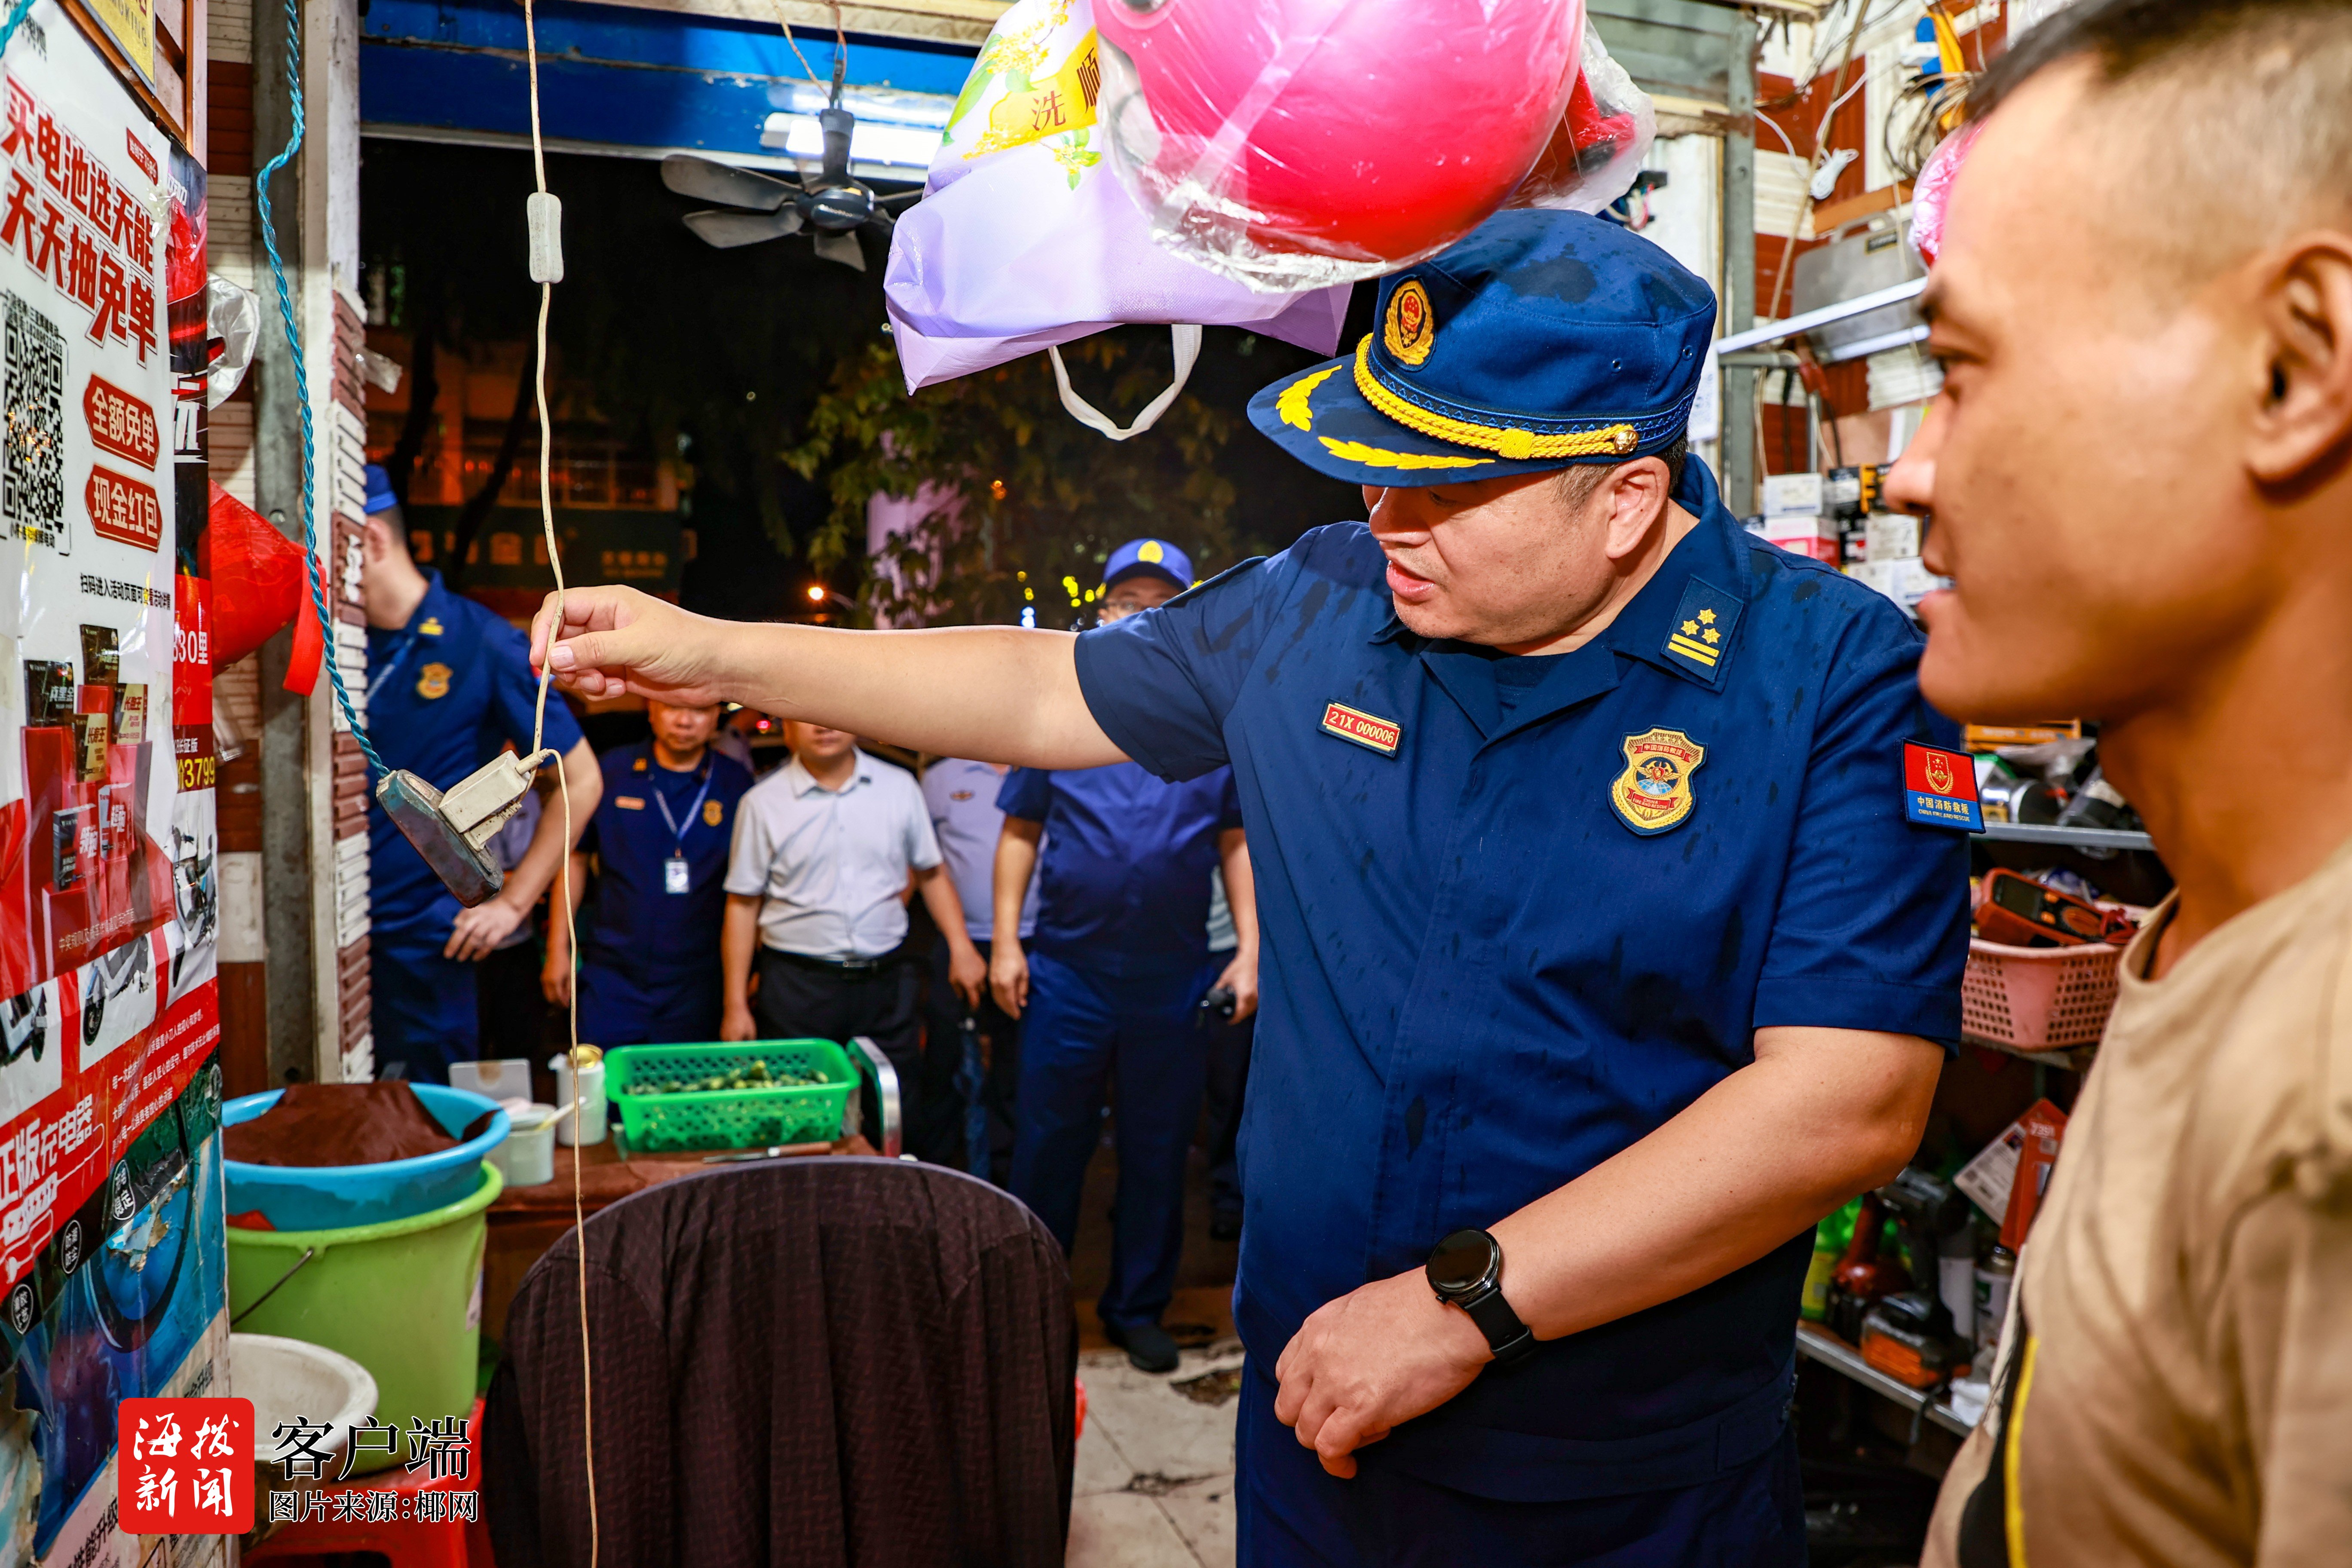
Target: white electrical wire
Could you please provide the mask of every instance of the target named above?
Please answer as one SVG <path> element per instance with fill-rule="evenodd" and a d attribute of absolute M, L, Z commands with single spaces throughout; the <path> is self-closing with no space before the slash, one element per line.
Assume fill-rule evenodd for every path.
<path fill-rule="evenodd" d="M 551 659 L 541 676 L 534 717 L 533 762 L 553 760 L 562 808 L 563 836 L 557 894 L 564 914 L 571 983 L 567 988 L 572 1073 L 572 1177 L 583 1380 L 583 1452 L 590 1524 L 590 1568 L 596 1568 L 602 1545 L 593 1455 L 593 1361 L 587 1299 L 582 1154 L 586 1140 L 582 1120 L 584 1069 L 578 1033 L 578 948 L 572 878 L 573 832 L 565 759 L 543 748 L 544 716 L 552 674 Z M 534 391 L 541 437 L 539 459 L 540 509 L 555 587 L 555 635 L 563 626 L 564 580 L 551 512 L 551 425 L 545 386 L 552 281 L 542 279 L 535 339 Z M 547 196 L 533 2 L 523 0 L 535 187 L 540 197 Z"/>

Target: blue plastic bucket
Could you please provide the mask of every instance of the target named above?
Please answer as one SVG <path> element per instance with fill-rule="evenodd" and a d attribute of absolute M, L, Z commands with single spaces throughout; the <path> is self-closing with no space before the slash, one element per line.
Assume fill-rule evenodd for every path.
<path fill-rule="evenodd" d="M 487 1131 L 451 1149 L 407 1160 L 343 1166 L 303 1167 L 266 1165 L 225 1159 L 228 1211 L 232 1215 L 258 1209 L 278 1231 L 338 1229 L 404 1220 L 458 1203 L 477 1190 L 483 1158 L 509 1135 L 509 1115 L 485 1097 L 443 1086 L 419 1083 L 411 1086 L 426 1111 L 454 1138 L 485 1111 L 496 1113 Z M 253 1121 L 276 1103 L 282 1091 L 268 1091 L 231 1100 L 221 1108 L 224 1126 Z"/>

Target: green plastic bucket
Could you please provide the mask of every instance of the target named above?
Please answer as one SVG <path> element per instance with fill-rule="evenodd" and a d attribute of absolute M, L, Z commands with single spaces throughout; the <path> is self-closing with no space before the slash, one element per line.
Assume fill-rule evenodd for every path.
<path fill-rule="evenodd" d="M 363 1364 L 378 1384 L 377 1420 L 401 1429 L 400 1454 L 362 1453 L 358 1471 L 379 1470 L 405 1457 L 412 1416 L 431 1423 L 469 1415 L 475 1401 L 487 1208 L 504 1188 L 503 1177 L 486 1163 L 471 1196 L 410 1218 L 345 1228 L 281 1232 L 228 1228 L 229 1292 L 233 1324 L 239 1331 L 280 1335 L 337 1351 Z M 267 1452 L 271 1435 L 260 1432 L 256 1439 Z"/>

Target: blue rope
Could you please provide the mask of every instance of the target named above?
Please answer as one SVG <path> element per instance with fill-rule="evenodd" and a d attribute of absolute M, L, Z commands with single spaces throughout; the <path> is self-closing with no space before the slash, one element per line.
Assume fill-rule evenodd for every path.
<path fill-rule="evenodd" d="M 31 9 L 33 0 L 18 0 L 8 15 L 4 24 L 0 24 L 0 54 L 4 52 Z"/>
<path fill-rule="evenodd" d="M 299 52 L 297 0 L 287 0 L 287 68 L 292 125 L 287 146 L 263 167 L 257 182 L 257 205 L 270 269 L 274 279 L 298 395 L 301 431 L 301 518 L 311 601 L 322 631 L 323 658 L 333 693 L 352 735 L 376 773 L 387 773 L 391 771 L 373 747 L 345 686 L 336 652 L 335 626 L 326 601 L 314 519 L 315 453 L 314 425 L 299 327 L 275 231 L 268 182 L 299 152 L 305 134 L 305 110 L 299 84 Z M 31 0 L 20 0 L 10 28 L 29 5 Z"/>

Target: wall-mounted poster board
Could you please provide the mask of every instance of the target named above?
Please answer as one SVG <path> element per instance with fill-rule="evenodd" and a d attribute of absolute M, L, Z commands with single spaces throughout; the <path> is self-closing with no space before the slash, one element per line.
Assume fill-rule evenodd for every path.
<path fill-rule="evenodd" d="M 164 1560 L 162 1539 L 121 1536 L 115 1524 L 115 1407 L 126 1397 L 225 1393 L 226 1322 L 214 940 L 217 891 L 205 592 L 193 567 L 203 500 L 204 174 L 153 117 L 152 90 L 84 12 L 40 0 L 5 52 L 5 133 L 0 133 L 0 1564 L 142 1564 Z M 173 1563 L 226 1562 L 223 1539 L 173 1542 Z"/>

